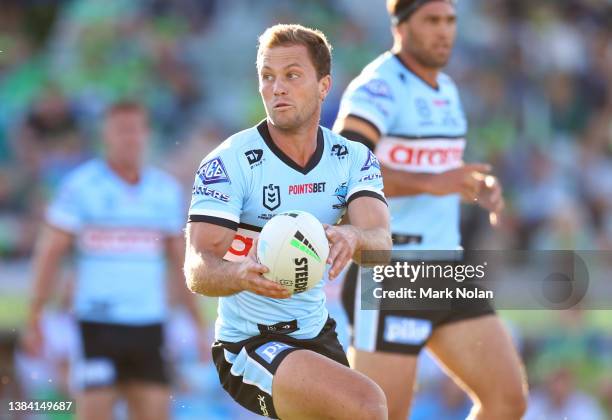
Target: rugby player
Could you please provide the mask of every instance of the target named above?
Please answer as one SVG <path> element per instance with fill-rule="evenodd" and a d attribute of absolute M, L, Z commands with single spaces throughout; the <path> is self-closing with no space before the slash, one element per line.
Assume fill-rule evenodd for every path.
<path fill-rule="evenodd" d="M 112 105 L 107 111 L 103 121 L 104 159 L 94 159 L 77 168 L 65 178 L 46 215 L 46 224 L 39 235 L 33 264 L 34 281 L 28 326 L 23 341 L 26 351 L 35 354 L 41 350 L 40 314 L 51 295 L 63 258 L 73 247 L 76 252 L 77 277 L 74 295 L 74 309 L 80 331 L 81 351 L 71 371 L 77 392 L 76 405 L 77 417 L 85 419 L 112 419 L 114 402 L 119 396 L 126 399 L 130 417 L 145 419 L 167 419 L 169 415 L 169 380 L 162 339 L 162 325 L 166 317 L 167 286 L 176 289 L 197 324 L 203 327 L 193 296 L 183 285 L 182 267 L 184 256 L 183 228 L 185 207 L 180 186 L 169 174 L 143 164 L 149 133 L 149 121 L 146 109 L 136 102 L 124 101 Z M 165 284 L 168 276 L 175 283 Z"/>
<path fill-rule="evenodd" d="M 440 72 L 450 57 L 456 33 L 455 2 L 446 0 L 388 0 L 387 5 L 392 19 L 393 49 L 376 58 L 350 83 L 343 97 L 334 130 L 352 140 L 362 142 L 375 152 L 380 162 L 391 213 L 391 228 L 395 250 L 460 250 L 459 218 L 460 200 L 478 204 L 490 212 L 490 221 L 495 224 L 504 204 L 499 181 L 488 173 L 490 166 L 482 163 L 467 164 L 462 161 L 467 125 L 457 88 L 449 76 Z M 386 393 L 390 419 L 406 419 L 409 413 L 418 355 L 426 345 L 445 369 L 470 395 L 475 403 L 471 416 L 481 419 L 519 419 L 525 410 L 525 387 L 520 360 L 510 338 L 488 302 L 444 310 L 360 311 L 358 267 L 351 267 L 343 287 L 343 300 L 352 327 L 351 365 L 377 382 Z"/>
<path fill-rule="evenodd" d="M 256 237 L 266 222 L 277 213 L 293 209 L 308 211 L 325 224 L 326 234 L 330 242 L 329 277 L 335 278 L 352 257 L 358 258 L 360 250 L 390 249 L 389 214 L 383 193 L 379 165 L 374 155 L 362 144 L 350 141 L 319 126 L 321 106 L 331 87 L 331 48 L 322 32 L 295 25 L 277 25 L 269 28 L 260 36 L 257 57 L 259 88 L 267 116 L 260 124 L 231 136 L 205 158 L 197 171 L 189 215 L 185 272 L 188 286 L 193 292 L 220 297 L 213 356 L 222 386 L 237 402 L 253 412 L 274 418 L 387 419 L 387 408 L 382 390 L 366 376 L 350 369 L 325 305 L 323 282 L 308 291 L 290 296 L 282 286 L 263 277 L 268 268 L 258 263 L 254 254 Z M 346 212 L 348 225 L 335 225 Z"/>

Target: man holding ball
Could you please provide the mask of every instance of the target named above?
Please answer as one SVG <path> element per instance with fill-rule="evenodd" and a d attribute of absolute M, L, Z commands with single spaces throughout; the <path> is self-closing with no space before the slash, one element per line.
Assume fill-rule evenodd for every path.
<path fill-rule="evenodd" d="M 334 279 L 352 258 L 358 259 L 361 250 L 390 250 L 389 214 L 383 193 L 379 162 L 367 148 L 319 126 L 321 106 L 331 86 L 331 48 L 322 32 L 295 25 L 274 25 L 260 36 L 257 58 L 258 84 L 268 118 L 260 124 L 231 136 L 205 158 L 197 171 L 189 215 L 185 272 L 188 286 L 193 292 L 220 297 L 213 356 L 223 388 L 239 403 L 253 412 L 275 418 L 312 418 L 387 419 L 387 407 L 383 391 L 366 376 L 351 370 L 335 332 L 335 322 L 328 316 L 322 282 L 306 291 L 292 295 L 281 285 L 263 277 L 269 269 L 256 261 L 254 241 L 264 224 L 275 215 L 290 210 L 307 211 L 323 223 L 330 246 L 328 259 L 330 279 Z M 346 212 L 348 224 L 333 227 Z"/>

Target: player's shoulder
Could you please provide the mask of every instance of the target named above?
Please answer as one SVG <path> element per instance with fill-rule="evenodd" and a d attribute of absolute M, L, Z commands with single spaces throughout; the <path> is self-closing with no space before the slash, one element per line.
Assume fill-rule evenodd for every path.
<path fill-rule="evenodd" d="M 393 97 L 393 91 L 399 90 L 404 82 L 401 76 L 401 70 L 398 66 L 397 61 L 391 52 L 386 52 L 379 56 L 374 60 L 364 67 L 360 74 L 349 84 L 348 91 L 365 90 L 368 94 L 380 97 Z"/>
<path fill-rule="evenodd" d="M 230 136 L 219 144 L 216 148 L 207 155 L 207 158 L 213 158 L 218 157 L 234 161 L 238 159 L 240 156 L 257 147 L 261 148 L 262 139 L 257 127 L 250 127 L 250 128 L 240 131 Z"/>
<path fill-rule="evenodd" d="M 437 79 L 439 86 L 443 89 L 448 89 L 453 91 L 457 91 L 457 86 L 455 82 L 450 75 L 446 74 L 447 73 L 440 72 L 438 75 Z"/>
<path fill-rule="evenodd" d="M 395 56 L 389 51 L 387 51 L 380 55 L 371 62 L 365 66 L 361 73 L 361 75 L 368 77 L 376 76 L 380 77 L 389 78 L 393 76 L 398 67 Z"/>
<path fill-rule="evenodd" d="M 352 154 L 361 155 L 366 155 L 369 149 L 362 143 L 350 140 L 343 136 L 325 127 L 320 127 L 322 128 L 327 145 L 333 153 L 340 153 L 345 152 L 350 155 Z"/>
<path fill-rule="evenodd" d="M 250 167 L 250 163 L 255 155 L 261 157 L 263 147 L 262 144 L 263 140 L 256 126 L 252 127 L 236 133 L 230 136 L 223 141 L 214 149 L 203 158 L 197 172 L 205 177 L 210 182 L 228 182 L 230 178 L 237 175 L 241 179 L 240 173 L 245 174 Z"/>
<path fill-rule="evenodd" d="M 97 180 L 98 180 L 105 170 L 105 162 L 99 158 L 93 158 L 79 165 L 67 173 L 62 180 L 62 184 L 74 186 L 81 185 L 85 186 L 90 185 Z"/>

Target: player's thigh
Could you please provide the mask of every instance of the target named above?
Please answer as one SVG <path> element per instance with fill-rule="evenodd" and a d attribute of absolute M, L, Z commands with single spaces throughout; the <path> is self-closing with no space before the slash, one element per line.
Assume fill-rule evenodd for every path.
<path fill-rule="evenodd" d="M 281 363 L 274 376 L 273 385 L 274 407 L 279 417 L 285 419 L 366 419 L 370 420 L 387 418 L 387 409 L 383 392 L 373 381 L 362 374 L 315 352 L 307 350 L 298 350 L 289 354 Z"/>
<path fill-rule="evenodd" d="M 170 393 L 170 388 L 165 385 L 153 383 L 141 382 L 134 381 L 126 383 L 120 385 L 120 389 L 128 404 L 128 408 L 130 413 L 130 419 L 135 420 L 165 420 L 169 418 L 170 404 L 169 405 Z"/>
<path fill-rule="evenodd" d="M 106 387 L 100 387 L 89 389 L 79 391 L 76 396 L 76 417 L 80 420 L 106 420 L 112 418 L 113 409 L 117 394 L 115 388 L 110 386 Z"/>
<path fill-rule="evenodd" d="M 509 335 L 496 315 L 488 315 L 446 324 L 435 329 L 427 345 L 430 350 L 449 374 L 473 396 L 475 395 L 481 402 L 494 400 L 500 398 L 512 398 L 521 399 L 526 388 L 523 370 L 519 356 Z"/>
<path fill-rule="evenodd" d="M 408 354 L 385 352 L 369 352 L 358 350 L 353 347 L 349 348 L 349 360 L 352 368 L 364 374 L 375 381 L 382 389 L 386 397 L 388 406 L 390 419 L 406 419 L 410 409 L 417 366 L 417 355 L 413 354 Z"/>

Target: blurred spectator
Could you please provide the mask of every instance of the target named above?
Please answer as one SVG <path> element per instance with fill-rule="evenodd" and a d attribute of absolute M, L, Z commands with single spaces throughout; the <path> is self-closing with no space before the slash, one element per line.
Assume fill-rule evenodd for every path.
<path fill-rule="evenodd" d="M 574 378 L 570 370 L 566 368 L 558 368 L 548 375 L 542 388 L 533 391 L 529 402 L 525 420 L 571 419 L 598 420 L 605 420 L 605 415 L 595 398 L 577 390 L 574 383 Z"/>

